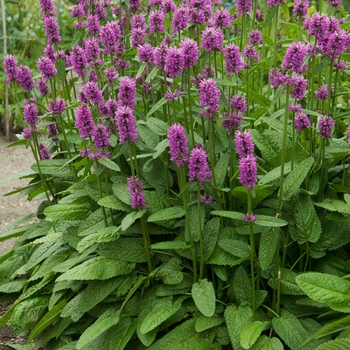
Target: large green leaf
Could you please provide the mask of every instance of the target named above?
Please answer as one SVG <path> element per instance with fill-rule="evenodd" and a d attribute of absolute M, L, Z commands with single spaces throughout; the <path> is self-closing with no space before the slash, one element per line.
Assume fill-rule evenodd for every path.
<path fill-rule="evenodd" d="M 265 335 L 261 335 L 257 341 L 256 341 L 251 349 L 254 350 L 283 350 L 284 348 L 282 343 L 278 338 L 274 337 L 270 338 Z"/>
<path fill-rule="evenodd" d="M 70 171 L 67 164 L 67 160 L 65 159 L 47 159 L 45 160 L 39 160 L 40 170 L 41 173 L 46 175 L 63 176 L 68 176 Z M 31 166 L 31 169 L 37 173 L 39 173 L 39 169 L 37 164 L 36 163 Z"/>
<path fill-rule="evenodd" d="M 116 276 L 123 275 L 130 273 L 134 268 L 135 264 L 122 261 L 112 259 L 108 259 L 104 257 L 95 257 L 90 259 L 66 272 L 59 277 L 58 277 L 56 281 L 73 280 L 105 280 Z"/>
<path fill-rule="evenodd" d="M 314 163 L 314 157 L 310 157 L 305 159 L 294 168 L 287 176 L 283 184 L 282 195 L 283 200 L 289 200 L 293 195 L 300 187 L 302 183 L 308 174 L 311 168 Z"/>
<path fill-rule="evenodd" d="M 87 202 L 87 204 L 56 204 L 46 207 L 44 211 L 44 215 L 53 220 L 83 220 L 87 217 L 90 212 L 90 206 Z"/>
<path fill-rule="evenodd" d="M 216 165 L 214 170 L 216 182 L 216 184 L 219 188 L 223 186 L 224 181 L 225 177 L 228 172 L 228 166 L 230 158 L 230 154 L 229 153 L 225 153 L 223 154 L 222 154 Z"/>
<path fill-rule="evenodd" d="M 76 345 L 76 349 L 83 349 L 87 344 L 91 342 L 104 332 L 110 328 L 118 323 L 120 318 L 120 310 L 110 309 L 102 314 L 92 325 L 85 329 L 85 330 L 80 337 Z"/>
<path fill-rule="evenodd" d="M 103 157 L 98 160 L 98 163 L 106 167 L 107 168 L 116 172 L 120 172 L 120 168 L 115 162 L 108 158 L 104 157 Z"/>
<path fill-rule="evenodd" d="M 315 350 L 350 350 L 350 338 L 340 338 L 338 339 L 332 340 L 322 344 L 316 347 Z"/>
<path fill-rule="evenodd" d="M 334 310 L 342 312 L 350 312 L 350 282 L 338 276 L 316 272 L 309 272 L 298 276 L 296 279 L 297 283 L 304 292 L 312 299 L 316 301 L 327 305 Z"/>
<path fill-rule="evenodd" d="M 292 230 L 293 234 L 293 239 L 298 241 L 299 244 L 302 244 L 306 242 L 310 242 L 315 243 L 320 237 L 322 230 L 321 223 L 319 219 L 313 204 L 309 197 L 304 195 L 300 195 L 293 204 L 293 210 L 295 230 Z"/>
<path fill-rule="evenodd" d="M 130 205 L 128 205 L 121 201 L 118 197 L 113 194 L 104 197 L 99 200 L 98 203 L 101 206 L 109 208 L 128 212 L 132 210 Z"/>
<path fill-rule="evenodd" d="M 139 209 L 141 210 L 131 212 L 126 215 L 121 222 L 121 227 L 122 231 L 126 231 L 134 222 L 140 218 L 146 213 L 147 209 Z"/>
<path fill-rule="evenodd" d="M 350 330 L 350 315 L 338 319 L 327 323 L 313 335 L 312 338 L 318 340 L 326 336 L 342 331 L 346 329 Z"/>
<path fill-rule="evenodd" d="M 160 108 L 166 103 L 167 103 L 168 100 L 167 99 L 163 97 L 163 98 L 158 101 L 151 109 L 148 113 L 146 117 L 146 119 L 150 116 L 156 111 Z"/>
<path fill-rule="evenodd" d="M 143 335 L 151 331 L 169 318 L 173 315 L 180 309 L 182 304 L 183 298 L 179 299 L 173 303 L 171 298 L 164 298 L 157 301 L 154 307 L 143 320 L 140 326 L 140 331 Z"/>
<path fill-rule="evenodd" d="M 271 264 L 275 255 L 277 246 L 279 245 L 280 229 L 275 227 L 271 227 L 263 230 L 260 238 L 259 247 L 259 255 L 258 255 L 260 266 L 262 270 L 267 270 Z"/>
<path fill-rule="evenodd" d="M 252 316 L 252 311 L 250 307 L 246 305 L 242 305 L 237 308 L 235 305 L 231 305 L 226 307 L 224 315 L 228 331 L 232 346 L 235 350 L 239 350 L 243 349 L 240 343 L 240 335 L 243 329 L 249 322 Z"/>
<path fill-rule="evenodd" d="M 262 176 L 258 183 L 260 185 L 265 185 L 270 183 L 280 178 L 281 172 L 281 166 L 278 166 L 266 174 Z M 284 168 L 284 173 L 285 175 L 291 172 L 291 162 L 286 162 Z"/>
<path fill-rule="evenodd" d="M 257 340 L 263 330 L 267 329 L 268 325 L 269 326 L 270 322 L 264 321 L 266 322 L 257 321 L 253 321 L 255 322 L 249 323 L 243 328 L 241 333 L 240 336 L 240 340 L 241 346 L 245 349 L 250 349 Z"/>
<path fill-rule="evenodd" d="M 243 258 L 244 257 L 250 256 L 250 248 L 248 244 L 244 242 L 238 240 L 230 239 L 222 239 L 218 241 L 218 245 L 223 249 L 233 255 L 239 257 Z"/>
<path fill-rule="evenodd" d="M 286 268 L 281 267 L 278 273 L 278 276 L 275 276 L 268 281 L 268 283 L 272 288 L 277 290 L 279 283 L 281 294 L 299 295 L 303 295 L 304 293 L 301 289 L 296 282 L 296 277 L 297 277 L 296 273 Z"/>
<path fill-rule="evenodd" d="M 150 216 L 149 217 L 147 221 L 150 222 L 154 222 L 165 221 L 175 219 L 184 216 L 185 212 L 183 208 L 181 207 L 171 207 L 159 211 L 155 213 Z"/>
<path fill-rule="evenodd" d="M 341 200 L 325 198 L 323 201 L 324 202 L 319 202 L 313 203 L 317 206 L 333 212 L 334 211 L 347 215 L 350 214 L 350 205 Z"/>
<path fill-rule="evenodd" d="M 308 337 L 308 333 L 297 317 L 290 313 L 286 311 L 282 311 L 282 312 L 280 317 L 273 317 L 272 324 L 275 331 L 280 337 L 289 347 L 292 350 L 300 350 L 305 341 Z"/>
<path fill-rule="evenodd" d="M 204 316 L 209 317 L 213 316 L 215 312 L 216 302 L 216 298 L 214 289 L 213 284 L 206 279 L 202 279 L 199 283 L 194 283 L 192 287 L 192 297 L 198 309 Z"/>
<path fill-rule="evenodd" d="M 201 316 L 195 319 L 195 328 L 197 332 L 202 332 L 206 330 L 217 326 L 225 322 L 225 319 L 222 317 L 214 317 L 216 316 L 209 317 Z"/>
<path fill-rule="evenodd" d="M 243 266 L 239 266 L 235 272 L 232 284 L 233 286 L 233 292 L 235 296 L 235 298 L 241 302 L 246 303 L 250 305 L 252 304 L 252 289 L 251 282 Z"/>
<path fill-rule="evenodd" d="M 220 225 L 220 219 L 218 218 L 214 218 L 205 223 L 203 233 L 204 250 L 203 255 L 204 260 L 206 261 L 209 259 L 213 252 L 215 248 L 217 241 L 219 233 Z"/>
<path fill-rule="evenodd" d="M 136 330 L 136 322 L 134 321 L 129 317 L 124 317 L 122 318 L 121 318 L 115 329 L 111 338 L 109 346 L 109 350 L 123 350 Z"/>

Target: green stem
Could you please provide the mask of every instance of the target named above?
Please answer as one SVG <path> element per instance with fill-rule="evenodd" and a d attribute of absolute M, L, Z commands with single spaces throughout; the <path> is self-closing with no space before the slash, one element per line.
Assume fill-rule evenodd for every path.
<path fill-rule="evenodd" d="M 199 224 L 200 242 L 200 270 L 199 279 L 200 281 L 203 277 L 204 271 L 204 245 L 203 236 L 201 212 L 200 190 L 200 185 L 198 181 L 197 182 L 197 199 L 198 203 L 197 212 Z"/>
<path fill-rule="evenodd" d="M 255 279 L 255 270 L 254 266 L 255 256 L 255 241 L 253 229 L 253 223 L 250 219 L 250 218 L 252 214 L 252 194 L 251 190 L 248 190 L 248 218 L 249 222 L 250 240 L 250 258 L 251 272 L 252 294 L 252 306 L 253 314 L 255 313 L 256 307 L 256 298 Z"/>

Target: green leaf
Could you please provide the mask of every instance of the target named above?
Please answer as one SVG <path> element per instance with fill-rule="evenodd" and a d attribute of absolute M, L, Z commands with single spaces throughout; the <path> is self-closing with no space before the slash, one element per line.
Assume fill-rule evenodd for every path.
<path fill-rule="evenodd" d="M 282 219 L 271 216 L 259 215 L 257 215 L 257 219 L 254 223 L 257 225 L 267 227 L 280 227 L 288 225 L 288 222 Z"/>
<path fill-rule="evenodd" d="M 261 332 L 268 328 L 270 322 L 264 321 L 266 322 L 256 321 L 255 322 L 249 323 L 243 328 L 241 333 L 240 336 L 240 340 L 241 346 L 245 349 L 250 349 L 260 336 Z"/>
<path fill-rule="evenodd" d="M 136 331 L 138 337 L 142 343 L 144 345 L 147 347 L 151 345 L 154 341 L 158 332 L 158 327 L 154 328 L 152 331 L 148 332 L 145 334 L 141 333 L 140 328 L 141 325 L 145 318 L 152 309 L 151 308 L 147 308 L 142 310 L 142 311 L 137 318 L 137 327 Z"/>
<path fill-rule="evenodd" d="M 189 227 L 192 237 L 195 242 L 198 242 L 200 239 L 200 231 L 202 230 L 203 233 L 203 229 L 205 218 L 205 209 L 204 205 L 201 205 L 200 210 L 200 216 L 199 218 L 198 211 L 198 207 L 197 205 L 193 205 L 188 208 L 188 217 L 185 218 L 189 221 L 187 226 L 186 227 L 185 232 L 185 238 L 188 243 L 190 240 L 190 238 L 188 229 L 188 225 Z"/>
<path fill-rule="evenodd" d="M 151 245 L 151 249 L 155 250 L 159 250 L 166 249 L 164 250 L 173 249 L 177 250 L 180 249 L 188 249 L 191 247 L 186 242 L 182 241 L 164 241 L 166 242 L 162 242 L 156 243 Z"/>
<path fill-rule="evenodd" d="M 300 195 L 293 204 L 293 211 L 294 219 L 293 223 L 295 226 L 295 230 L 291 230 L 293 239 L 298 241 L 298 244 L 303 244 L 306 242 L 310 242 L 314 243 L 317 242 L 321 235 L 322 231 L 321 223 L 319 219 L 313 204 L 310 197 L 304 195 Z"/>
<path fill-rule="evenodd" d="M 324 56 L 320 63 L 316 66 L 314 73 L 315 74 L 322 72 L 324 72 L 327 66 L 330 65 L 331 61 L 331 60 L 328 56 Z"/>
<path fill-rule="evenodd" d="M 217 241 L 219 233 L 220 225 L 220 219 L 218 218 L 214 218 L 205 223 L 203 231 L 203 238 L 204 248 L 203 257 L 206 262 L 211 256 L 214 251 Z"/>
<path fill-rule="evenodd" d="M 142 63 L 139 68 L 137 73 L 135 77 L 135 80 L 137 80 L 143 73 L 146 67 L 146 63 Z"/>
<path fill-rule="evenodd" d="M 193 350 L 196 349 L 200 350 L 202 345 L 206 343 L 205 338 L 204 340 L 201 333 L 197 333 L 194 327 L 194 318 L 184 322 L 169 332 L 154 344 L 147 349 L 152 350 L 180 350 L 189 349 Z"/>
<path fill-rule="evenodd" d="M 102 198 L 97 202 L 98 204 L 99 205 L 105 207 L 122 211 L 128 212 L 132 210 L 130 205 L 128 205 L 119 200 L 114 194 L 110 195 L 109 195 Z"/>
<path fill-rule="evenodd" d="M 104 157 L 103 157 L 98 160 L 98 163 L 106 167 L 107 168 L 116 172 L 120 172 L 120 168 L 115 162 L 108 158 Z"/>
<path fill-rule="evenodd" d="M 263 200 L 274 192 L 274 188 L 272 186 L 268 186 L 257 185 L 254 189 L 254 195 L 252 199 L 252 207 L 254 208 Z M 235 196 L 236 197 L 245 204 L 247 204 L 248 193 L 248 189 L 242 186 L 237 186 L 231 191 L 231 195 Z"/>
<path fill-rule="evenodd" d="M 124 238 L 120 239 L 113 242 L 105 243 L 100 245 L 97 249 L 97 251 L 99 254 L 108 258 L 117 259 L 123 261 L 139 263 L 146 262 L 147 260 L 144 247 L 142 238 Z"/>
<path fill-rule="evenodd" d="M 278 166 L 260 178 L 259 182 L 257 183 L 260 185 L 265 185 L 270 183 L 280 178 L 281 172 L 281 166 Z M 291 162 L 286 162 L 284 168 L 284 173 L 285 175 L 291 172 Z"/>
<path fill-rule="evenodd" d="M 337 339 L 333 340 L 323 343 L 315 348 L 314 350 L 349 350 L 350 348 L 350 338 L 340 338 L 342 339 Z"/>
<path fill-rule="evenodd" d="M 67 303 L 68 302 L 64 299 L 58 304 L 53 307 L 50 311 L 46 313 L 36 325 L 31 332 L 29 336 L 28 341 L 29 342 L 36 339 L 43 331 L 59 318 L 59 316 L 63 308 Z"/>
<path fill-rule="evenodd" d="M 136 329 L 136 322 L 133 322 L 131 318 L 129 317 L 122 317 L 115 329 L 113 335 L 110 341 L 109 349 L 112 350 L 123 350 L 131 338 L 134 333 Z"/>
<path fill-rule="evenodd" d="M 41 173 L 46 175 L 63 176 L 68 176 L 68 175 L 70 171 L 67 165 L 67 160 L 65 159 L 48 159 L 46 160 L 41 160 L 39 161 L 40 169 Z M 31 169 L 37 173 L 39 173 L 39 169 L 37 164 L 36 163 L 31 166 Z"/>
<path fill-rule="evenodd" d="M 312 338 L 316 340 L 318 340 L 324 337 L 344 330 L 345 329 L 349 329 L 350 327 L 350 315 L 347 316 L 327 323 L 320 329 L 315 333 L 313 334 Z"/>
<path fill-rule="evenodd" d="M 129 191 L 128 186 L 126 183 L 117 183 L 113 185 L 112 184 L 112 189 L 114 194 L 115 194 L 118 199 L 127 205 L 131 207 L 131 196 Z"/>
<path fill-rule="evenodd" d="M 80 337 L 76 346 L 77 349 L 83 349 L 87 344 L 91 342 L 95 339 L 105 331 L 119 322 L 120 316 L 120 310 L 109 309 L 102 314 L 93 324 L 86 329 Z"/>
<path fill-rule="evenodd" d="M 261 234 L 259 245 L 259 262 L 260 266 L 263 271 L 267 270 L 272 263 L 273 259 L 275 255 L 277 246 L 279 245 L 280 229 L 275 227 L 271 227 L 263 230 Z"/>
<path fill-rule="evenodd" d="M 282 350 L 284 349 L 283 345 L 279 339 L 275 337 L 269 338 L 265 335 L 263 335 L 259 337 L 259 338 L 256 342 L 251 349 L 254 350 Z"/>
<path fill-rule="evenodd" d="M 181 260 L 175 257 L 169 259 L 166 263 L 162 265 L 155 275 L 158 279 L 158 277 L 162 278 L 162 279 L 165 284 L 172 285 L 176 285 L 182 282 L 184 276 L 181 270 L 182 268 L 182 264 Z"/>
<path fill-rule="evenodd" d="M 121 227 L 122 231 L 124 231 L 128 229 L 134 222 L 140 218 L 146 213 L 147 209 L 139 209 L 141 210 L 131 212 L 126 215 L 121 222 Z"/>
<path fill-rule="evenodd" d="M 230 159 L 230 154 L 228 153 L 223 153 L 217 163 L 214 170 L 215 174 L 216 183 L 219 188 L 222 187 L 225 179 L 225 177 L 228 172 L 228 166 Z"/>
<path fill-rule="evenodd" d="M 58 58 L 55 62 L 55 66 L 57 70 L 57 72 L 56 77 L 60 79 L 64 79 L 66 75 L 65 66 L 65 59 L 61 58 Z"/>
<path fill-rule="evenodd" d="M 199 316 L 199 317 L 195 319 L 195 328 L 197 332 L 202 332 L 206 330 L 217 326 L 225 322 L 225 319 L 222 317 L 217 317 L 213 316 L 211 317 Z"/>
<path fill-rule="evenodd" d="M 161 99 L 154 105 L 153 106 L 146 116 L 146 119 L 150 116 L 156 111 L 162 107 L 165 103 L 167 103 L 168 100 L 167 99 L 163 97 L 162 99 Z"/>
<path fill-rule="evenodd" d="M 147 126 L 152 130 L 158 135 L 160 136 L 164 136 L 167 135 L 167 134 L 169 127 L 167 123 L 160 119 L 152 117 L 148 117 L 146 121 Z"/>
<path fill-rule="evenodd" d="M 325 209 L 331 211 L 335 211 L 344 214 L 350 214 L 350 205 L 340 200 L 334 199 L 325 198 L 323 201 L 324 202 L 319 202 L 313 203 L 317 206 Z"/>
<path fill-rule="evenodd" d="M 151 72 L 148 75 L 145 81 L 147 83 L 149 83 L 156 75 L 158 71 L 158 68 L 156 67 L 154 68 L 153 68 Z"/>
<path fill-rule="evenodd" d="M 87 202 L 87 204 L 55 204 L 45 208 L 44 215 L 53 220 L 83 220 L 87 217 L 90 212 L 90 206 Z"/>
<path fill-rule="evenodd" d="M 164 298 L 158 301 L 157 301 L 155 306 L 148 314 L 144 319 L 141 324 L 140 329 L 141 334 L 145 334 L 151 331 L 169 318 L 173 315 L 180 309 L 182 304 L 183 298 L 177 300 L 176 302 L 172 303 L 172 299 Z"/>
<path fill-rule="evenodd" d="M 279 276 L 275 276 L 268 281 L 268 283 L 272 288 L 277 290 L 278 286 L 278 282 L 280 282 L 280 286 L 281 294 L 299 295 L 303 295 L 304 293 L 297 284 L 296 281 L 296 277 L 297 277 L 296 273 L 286 268 L 281 267 L 279 271 Z"/>
<path fill-rule="evenodd" d="M 284 342 L 288 345 L 291 350 L 300 350 L 304 342 L 308 337 L 308 334 L 304 327 L 301 323 L 296 316 L 284 310 L 283 310 L 280 317 L 273 317 L 272 324 L 275 331 Z"/>
<path fill-rule="evenodd" d="M 334 310 L 341 312 L 350 312 L 350 282 L 340 277 L 328 274 L 316 272 L 309 272 L 298 276 L 296 279 L 297 283 L 307 296 L 316 301 L 327 305 Z"/>
<path fill-rule="evenodd" d="M 74 34 L 71 44 L 70 43 L 71 48 L 72 48 L 77 45 L 80 41 L 82 36 L 82 30 L 76 30 L 75 29 Z"/>
<path fill-rule="evenodd" d="M 199 283 L 194 283 L 192 287 L 192 297 L 198 309 L 204 316 L 209 317 L 213 316 L 215 312 L 216 302 L 216 298 L 214 289 L 213 284 L 206 279 L 202 279 Z"/>
<path fill-rule="evenodd" d="M 101 229 L 105 228 L 103 217 L 103 213 L 102 208 L 98 208 L 98 209 L 91 213 L 81 224 L 78 229 L 78 235 L 81 236 L 85 236 L 93 233 Z"/>
<path fill-rule="evenodd" d="M 243 221 L 243 213 L 231 211 L 220 211 L 216 210 L 211 212 L 212 215 L 215 215 L 228 218 L 235 220 Z"/>
<path fill-rule="evenodd" d="M 248 244 L 244 242 L 238 240 L 230 239 L 222 239 L 218 241 L 218 245 L 223 249 L 233 255 L 239 257 L 243 258 L 244 257 L 250 256 L 250 248 Z"/>
<path fill-rule="evenodd" d="M 119 232 L 119 228 L 115 226 L 110 226 L 108 227 L 100 230 L 95 233 L 92 234 L 85 237 L 78 243 L 77 248 L 78 252 L 80 253 L 92 245 L 96 243 L 109 242 L 114 241 L 114 240 L 119 238 L 120 234 Z"/>
<path fill-rule="evenodd" d="M 73 280 L 105 280 L 116 276 L 123 275 L 130 273 L 134 268 L 135 264 L 130 263 L 122 261 L 115 260 L 102 257 L 95 257 L 90 259 L 66 272 L 59 277 L 58 277 L 56 281 Z"/>
<path fill-rule="evenodd" d="M 243 266 L 239 266 L 235 272 L 232 284 L 233 284 L 233 290 L 235 298 L 241 302 L 244 302 L 250 305 L 252 304 L 252 289 L 251 282 Z"/>
<path fill-rule="evenodd" d="M 228 331 L 232 346 L 235 350 L 239 350 L 243 349 L 240 343 L 240 335 L 243 329 L 249 322 L 252 316 L 252 311 L 250 307 L 246 305 L 242 305 L 237 308 L 235 305 L 231 305 L 226 307 L 224 315 Z"/>
<path fill-rule="evenodd" d="M 314 161 L 313 157 L 309 157 L 300 163 L 292 170 L 290 174 L 288 174 L 283 184 L 282 195 L 283 200 L 289 200 L 292 196 L 300 187 L 302 183 L 308 174 L 311 168 L 314 163 Z"/>
<path fill-rule="evenodd" d="M 147 221 L 150 222 L 154 222 L 165 221 L 175 219 L 184 216 L 185 212 L 183 208 L 181 207 L 171 207 L 159 211 L 155 213 L 150 216 L 149 217 Z"/>

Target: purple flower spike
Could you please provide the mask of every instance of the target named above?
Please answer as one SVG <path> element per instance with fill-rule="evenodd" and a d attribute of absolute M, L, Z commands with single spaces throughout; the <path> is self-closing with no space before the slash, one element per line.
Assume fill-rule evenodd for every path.
<path fill-rule="evenodd" d="M 308 45 L 302 42 L 298 42 L 296 43 L 292 43 L 289 47 L 284 57 L 284 60 L 282 64 L 282 69 L 290 69 L 292 72 L 301 73 L 306 71 L 306 65 L 304 62 L 306 56 L 308 52 Z"/>
<path fill-rule="evenodd" d="M 237 73 L 241 72 L 245 65 L 242 61 L 238 46 L 234 44 L 230 44 L 226 46 L 225 45 L 224 51 L 225 65 L 226 69 L 230 74 Z"/>
<path fill-rule="evenodd" d="M 210 79 L 205 79 L 200 82 L 199 87 L 199 91 L 200 107 L 205 108 L 204 115 L 209 118 L 213 117 L 213 114 L 219 113 L 220 91 L 216 83 L 213 79 L 209 78 Z"/>
<path fill-rule="evenodd" d="M 236 151 L 240 158 L 242 158 L 253 155 L 254 148 L 254 144 L 253 143 L 252 138 L 249 132 L 245 130 L 244 132 L 237 132 L 235 136 L 236 147 Z"/>
<path fill-rule="evenodd" d="M 165 68 L 164 66 L 165 71 L 171 79 L 182 74 L 184 67 L 185 63 L 185 59 L 184 54 L 182 49 L 179 49 L 175 47 L 174 47 L 167 49 L 167 53 L 165 59 Z"/>
<path fill-rule="evenodd" d="M 114 66 L 111 67 L 103 71 L 106 75 L 105 79 L 110 83 L 111 83 L 116 80 L 117 80 L 118 76 L 118 74 L 114 67 Z"/>
<path fill-rule="evenodd" d="M 247 156 L 240 159 L 239 166 L 240 173 L 239 180 L 242 185 L 243 186 L 248 189 L 252 189 L 256 186 L 257 180 L 257 166 L 256 159 L 257 158 L 252 155 L 247 155 Z"/>
<path fill-rule="evenodd" d="M 200 54 L 197 43 L 194 40 L 187 38 L 182 41 L 181 40 L 180 46 L 183 52 L 184 56 L 184 64 L 185 68 L 190 68 L 196 63 L 198 59 Z"/>
<path fill-rule="evenodd" d="M 161 43 L 159 46 L 154 49 L 154 63 L 158 68 L 163 69 L 164 69 L 165 65 L 165 61 L 168 49 L 168 47 L 165 43 Z"/>
<path fill-rule="evenodd" d="M 246 112 L 247 108 L 247 104 L 246 99 L 244 95 L 237 94 L 237 95 L 232 96 L 230 103 L 231 108 L 235 109 L 240 112 L 242 113 Z"/>
<path fill-rule="evenodd" d="M 95 132 L 96 126 L 93 120 L 92 113 L 90 109 L 87 105 L 83 104 L 84 105 L 80 106 L 76 109 L 75 120 L 75 124 L 79 131 L 82 139 L 88 139 L 88 138 L 93 136 L 94 132 Z"/>
<path fill-rule="evenodd" d="M 296 114 L 295 119 L 295 127 L 298 132 L 300 132 L 304 129 L 306 129 L 310 127 L 311 126 L 310 121 L 308 117 L 305 113 L 301 112 L 300 112 Z"/>
<path fill-rule="evenodd" d="M 230 26 L 231 22 L 231 19 L 230 14 L 228 10 L 224 8 L 220 8 L 222 9 L 217 9 L 214 15 L 214 24 L 216 27 L 223 28 Z"/>
<path fill-rule="evenodd" d="M 38 60 L 38 68 L 42 75 L 45 80 L 49 80 L 55 76 L 57 72 L 57 70 L 53 61 L 50 59 L 44 56 Z"/>
<path fill-rule="evenodd" d="M 101 33 L 100 32 L 100 27 L 99 20 L 98 16 L 94 15 L 89 15 L 87 19 L 87 21 L 88 31 L 89 35 L 93 35 Z"/>
<path fill-rule="evenodd" d="M 247 222 L 255 222 L 257 220 L 257 216 L 252 212 L 249 216 L 249 213 L 243 214 L 243 220 Z"/>
<path fill-rule="evenodd" d="M 53 16 L 55 15 L 55 11 L 54 4 L 52 0 L 39 0 L 40 6 L 41 11 L 43 15 Z"/>
<path fill-rule="evenodd" d="M 14 56 L 12 55 L 8 55 L 4 57 L 4 59 L 3 63 L 5 68 L 5 72 L 7 75 L 7 83 L 10 84 L 14 81 L 16 81 L 17 66 L 17 62 Z"/>
<path fill-rule="evenodd" d="M 119 39 L 121 39 L 121 31 L 118 23 L 116 22 L 108 22 L 105 26 L 101 27 L 100 34 L 102 43 L 104 47 L 105 48 L 104 53 L 109 54 L 114 51 L 118 43 Z"/>
<path fill-rule="evenodd" d="M 110 117 L 114 117 L 116 116 L 116 112 L 118 107 L 118 103 L 117 101 L 113 99 L 109 99 L 105 104 L 106 112 L 107 110 L 107 115 Z"/>
<path fill-rule="evenodd" d="M 150 14 L 149 16 L 150 30 L 151 33 L 158 32 L 164 32 L 165 29 L 164 24 L 164 13 L 160 10 L 153 10 Z"/>
<path fill-rule="evenodd" d="M 132 47 L 138 47 L 142 42 L 146 35 L 147 34 L 145 29 L 141 28 L 132 28 L 131 33 L 131 43 Z"/>
<path fill-rule="evenodd" d="M 202 48 L 206 50 L 207 51 L 221 51 L 222 49 L 222 45 L 224 37 L 221 29 L 220 28 L 208 27 L 202 33 Z"/>
<path fill-rule="evenodd" d="M 169 140 L 169 148 L 170 160 L 173 162 L 179 167 L 184 163 L 187 162 L 188 156 L 187 139 L 184 128 L 181 124 L 173 124 L 169 129 L 167 136 Z"/>
<path fill-rule="evenodd" d="M 293 78 L 292 81 L 294 85 L 293 89 L 290 95 L 293 98 L 303 99 L 305 95 L 307 84 L 307 83 L 306 79 L 302 76 L 297 76 Z"/>
<path fill-rule="evenodd" d="M 286 0 L 267 0 L 267 6 L 268 8 L 272 6 L 278 6 Z"/>
<path fill-rule="evenodd" d="M 131 177 L 127 179 L 127 182 L 129 190 L 131 197 L 131 205 L 132 209 L 141 208 L 147 208 L 144 198 L 144 193 L 142 189 L 142 185 L 140 180 L 137 175 L 135 178 Z"/>
<path fill-rule="evenodd" d="M 172 29 L 174 32 L 178 32 L 182 30 L 187 28 L 189 19 L 189 11 L 188 7 L 183 4 L 182 4 L 175 10 L 172 25 Z"/>
<path fill-rule="evenodd" d="M 129 107 L 132 109 L 135 107 L 136 103 L 135 97 L 136 95 L 136 83 L 134 79 L 128 77 L 124 77 L 120 79 L 120 86 L 118 96 L 119 100 L 121 104 Z"/>
<path fill-rule="evenodd" d="M 152 63 L 154 59 L 154 48 L 148 43 L 144 43 L 143 45 L 139 45 L 138 48 L 138 55 L 141 62 L 148 63 Z"/>
<path fill-rule="evenodd" d="M 40 94 L 42 95 L 40 96 L 44 96 L 48 94 L 49 92 L 49 87 L 45 81 L 44 79 L 40 78 L 39 78 L 37 82 L 37 86 Z"/>
<path fill-rule="evenodd" d="M 293 13 L 297 16 L 298 19 L 306 16 L 307 14 L 308 9 L 309 5 L 309 0 L 295 0 L 294 3 Z"/>
<path fill-rule="evenodd" d="M 245 14 L 249 13 L 252 9 L 252 0 L 237 0 L 236 5 L 238 12 L 239 12 L 244 15 Z"/>
<path fill-rule="evenodd" d="M 23 128 L 22 137 L 25 139 L 32 139 L 32 130 L 29 128 L 25 128 L 24 130 Z"/>
<path fill-rule="evenodd" d="M 249 43 L 252 44 L 256 43 L 257 44 L 262 44 L 263 42 L 262 34 L 257 28 L 256 30 L 252 30 L 249 34 Z"/>
<path fill-rule="evenodd" d="M 36 107 L 34 103 L 30 103 L 27 101 L 25 101 L 24 112 L 24 121 L 29 124 L 32 128 L 34 128 L 38 122 L 38 112 Z"/>
<path fill-rule="evenodd" d="M 30 68 L 26 66 L 19 66 L 16 72 L 16 79 L 19 84 L 19 86 L 27 92 L 29 93 L 29 92 L 35 88 L 34 83 L 31 72 Z"/>
<path fill-rule="evenodd" d="M 136 119 L 132 112 L 132 111 L 129 107 L 125 106 L 120 106 L 117 110 L 116 115 L 117 127 L 118 125 L 119 139 L 120 143 L 132 142 L 136 142 L 138 138 L 138 135 L 136 127 Z"/>
<path fill-rule="evenodd" d="M 193 181 L 197 178 L 202 188 L 206 180 L 210 181 L 212 177 L 212 172 L 209 167 L 207 160 L 207 156 L 206 151 L 202 149 L 201 145 L 200 145 L 192 149 L 189 159 L 189 181 Z"/>
<path fill-rule="evenodd" d="M 43 17 L 44 23 L 44 27 L 46 35 L 47 36 L 49 45 L 53 44 L 55 42 L 60 42 L 61 40 L 61 38 L 59 32 L 59 28 L 55 17 L 53 16 L 45 16 Z"/>
<path fill-rule="evenodd" d="M 342 6 L 342 1 L 340 0 L 327 0 L 328 5 L 331 7 L 337 7 Z"/>
<path fill-rule="evenodd" d="M 70 54 L 70 61 L 73 68 L 77 75 L 81 78 L 88 72 L 87 67 L 87 58 L 84 49 L 78 45 L 74 46 Z"/>
<path fill-rule="evenodd" d="M 103 98 L 102 97 L 102 93 L 99 89 L 97 84 L 95 82 L 91 81 L 86 83 L 83 88 L 83 92 L 84 92 L 86 97 L 90 102 L 94 104 L 98 104 L 102 102 Z"/>
<path fill-rule="evenodd" d="M 107 127 L 101 124 L 97 124 L 95 130 L 94 129 L 93 139 L 94 143 L 96 147 L 96 148 L 100 148 L 109 147 L 110 145 L 109 136 L 110 138 L 111 133 L 107 128 Z"/>
<path fill-rule="evenodd" d="M 39 151 L 41 160 L 49 159 L 51 158 L 47 146 L 42 143 L 40 143 L 39 146 Z"/>
<path fill-rule="evenodd" d="M 324 138 L 328 138 L 332 137 L 332 130 L 330 130 L 334 127 L 335 123 L 333 119 L 329 116 L 325 116 L 324 118 L 321 118 L 318 124 L 319 132 L 321 137 Z"/>
<path fill-rule="evenodd" d="M 130 7 L 129 8 L 131 12 L 134 11 L 141 11 L 141 0 L 129 0 Z"/>
<path fill-rule="evenodd" d="M 50 101 L 48 107 L 52 115 L 62 114 L 66 107 L 66 102 L 62 99 L 58 98 L 57 97 L 56 102 Z"/>
<path fill-rule="evenodd" d="M 227 129 L 231 132 L 236 132 L 234 131 L 240 130 L 240 122 L 244 119 L 242 114 L 235 112 L 233 113 L 229 113 L 231 114 L 224 113 L 224 117 L 227 118 L 227 119 L 222 122 L 222 126 Z"/>
<path fill-rule="evenodd" d="M 327 99 L 328 95 L 328 86 L 324 85 L 320 87 L 319 87 L 317 91 L 316 90 L 315 94 L 318 100 L 323 101 L 326 99 Z"/>

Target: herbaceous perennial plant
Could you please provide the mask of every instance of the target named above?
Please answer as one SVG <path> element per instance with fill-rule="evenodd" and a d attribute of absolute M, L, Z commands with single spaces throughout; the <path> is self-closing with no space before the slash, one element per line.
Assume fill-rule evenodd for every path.
<path fill-rule="evenodd" d="M 220 1 L 202 0 L 175 1 L 163 0 L 118 2 L 81 0 L 70 10 L 76 31 L 70 47 L 63 47 L 52 0 L 40 0 L 47 46 L 34 74 L 10 55 L 4 58 L 4 68 L 13 93 L 24 90 L 28 97 L 22 105 L 26 128 L 13 145 L 23 144 L 32 149 L 36 161 L 29 171 L 18 176 L 31 180 L 28 185 L 12 192 L 41 200 L 34 223 L 25 224 L 33 215 L 26 216 L 5 227 L 0 239 L 19 237 L 13 249 L 0 257 L 0 291 L 15 297 L 14 304 L 0 320 L 0 325 L 9 324 L 16 332 L 29 334 L 30 349 L 142 349 L 162 350 L 167 349 L 347 349 L 350 342 L 350 234 L 349 103 L 350 22 L 339 1 L 319 2 L 317 9 L 306 0 L 286 4 L 283 0 L 251 1 L 237 0 L 236 6 L 227 10 Z"/>

